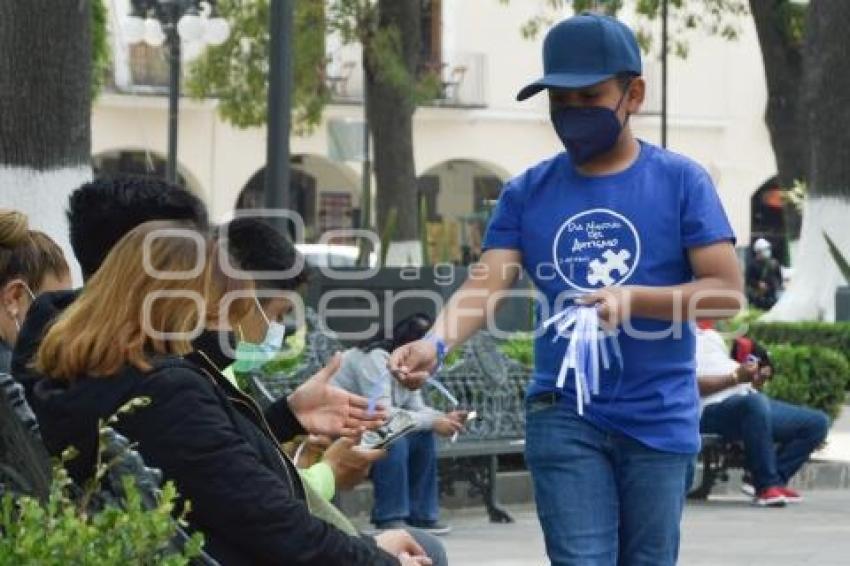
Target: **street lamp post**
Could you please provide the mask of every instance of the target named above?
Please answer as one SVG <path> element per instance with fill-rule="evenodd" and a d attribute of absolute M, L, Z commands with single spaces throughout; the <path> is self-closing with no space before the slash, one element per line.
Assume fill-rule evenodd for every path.
<path fill-rule="evenodd" d="M 293 0 L 271 0 L 269 25 L 270 41 L 269 74 L 269 85 L 267 105 L 267 159 L 265 173 L 264 201 L 266 208 L 273 210 L 290 209 L 290 144 L 293 68 L 292 40 L 293 32 L 294 5 Z M 289 229 L 281 219 L 277 218 L 273 221 L 283 230 Z"/>
<path fill-rule="evenodd" d="M 155 48 L 167 44 L 169 67 L 168 139 L 166 178 L 171 183 L 177 183 L 177 153 L 179 116 L 180 84 L 182 72 L 183 43 L 187 47 L 186 51 L 197 54 L 207 45 L 220 45 L 228 39 L 230 30 L 228 22 L 216 15 L 214 1 L 188 0 L 131 0 L 131 12 L 122 22 L 122 30 L 126 44 L 145 43 Z"/>

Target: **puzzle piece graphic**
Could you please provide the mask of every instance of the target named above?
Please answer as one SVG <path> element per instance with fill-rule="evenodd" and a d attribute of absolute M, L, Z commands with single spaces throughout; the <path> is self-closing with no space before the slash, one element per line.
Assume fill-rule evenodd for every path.
<path fill-rule="evenodd" d="M 628 250 L 624 249 L 616 253 L 611 250 L 607 250 L 601 255 L 605 259 L 604 263 L 598 259 L 591 261 L 589 265 L 589 271 L 587 275 L 587 281 L 589 285 L 595 286 L 601 283 L 605 286 L 614 285 L 615 279 L 610 275 L 616 271 L 622 278 L 630 271 L 626 261 L 631 258 L 631 254 Z"/>

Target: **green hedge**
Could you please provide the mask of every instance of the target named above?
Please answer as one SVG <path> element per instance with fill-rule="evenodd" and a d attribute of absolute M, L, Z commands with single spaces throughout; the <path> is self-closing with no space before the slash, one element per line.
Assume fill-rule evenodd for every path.
<path fill-rule="evenodd" d="M 777 399 L 822 410 L 833 419 L 837 417 L 845 398 L 845 390 L 850 384 L 850 363 L 841 352 L 831 348 L 815 346 L 794 346 L 785 344 L 767 345 L 775 366 L 776 376 L 766 385 L 765 392 Z M 529 367 L 533 366 L 533 341 L 529 335 L 518 335 L 502 343 L 500 347 L 507 356 Z M 822 338 L 828 336 L 834 340 L 837 333 L 829 334 L 830 329 L 820 328 L 814 335 Z M 765 325 L 759 327 L 776 326 L 796 326 L 794 325 Z"/>
<path fill-rule="evenodd" d="M 797 346 L 818 346 L 834 349 L 846 357 L 850 357 L 850 323 L 797 322 L 793 323 L 760 323 L 756 322 L 750 326 L 748 336 L 763 344 L 785 344 Z"/>
<path fill-rule="evenodd" d="M 766 384 L 765 393 L 774 398 L 795 404 L 807 406 L 825 411 L 833 420 L 837 417 L 845 398 L 845 390 L 850 379 L 850 365 L 844 355 L 833 349 L 815 346 L 802 346 L 777 345 L 768 347 L 774 364 L 775 377 Z"/>
<path fill-rule="evenodd" d="M 531 334 L 516 334 L 509 339 L 500 344 L 500 348 L 504 354 L 523 365 L 529 368 L 533 367 L 533 339 Z"/>

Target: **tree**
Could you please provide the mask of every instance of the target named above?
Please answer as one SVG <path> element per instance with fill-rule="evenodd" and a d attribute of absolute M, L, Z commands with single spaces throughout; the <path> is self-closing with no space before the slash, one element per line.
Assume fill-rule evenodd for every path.
<path fill-rule="evenodd" d="M 805 36 L 801 107 L 804 111 L 805 140 L 809 149 L 806 166 L 808 190 L 803 217 L 802 231 L 790 286 L 775 307 L 764 318 L 768 320 L 835 319 L 835 289 L 844 282 L 831 256 L 823 233 L 828 233 L 840 250 L 850 250 L 850 230 L 845 229 L 850 214 L 850 154 L 847 149 L 847 132 L 850 127 L 850 113 L 846 93 L 850 91 L 850 37 L 846 32 L 846 22 L 850 20 L 850 3 L 842 0 L 812 0 L 809 6 Z"/>
<path fill-rule="evenodd" d="M 192 95 L 199 98 L 214 97 L 218 99 L 218 111 L 224 120 L 240 128 L 258 127 L 266 124 L 269 59 L 269 0 L 219 0 L 216 7 L 220 14 L 229 21 L 232 31 L 227 41 L 221 46 L 207 48 L 199 59 L 189 65 L 186 89 Z M 326 25 L 324 0 L 300 0 L 295 3 L 294 25 L 296 32 L 293 43 L 295 55 L 294 60 L 293 121 L 296 133 L 307 133 L 320 122 L 323 108 L 330 98 L 322 73 L 325 61 L 325 43 Z"/>
<path fill-rule="evenodd" d="M 33 225 L 45 231 L 62 244 L 69 260 L 74 259 L 69 247 L 64 208 L 68 194 L 91 177 L 90 154 L 91 143 L 90 120 L 93 85 L 92 62 L 94 53 L 91 29 L 92 18 L 100 12 L 93 12 L 91 1 L 9 0 L 0 3 L 0 137 L 0 202 L 29 214 Z"/>
<path fill-rule="evenodd" d="M 390 235 L 391 241 L 417 241 L 419 236 L 418 219 L 419 214 L 413 146 L 413 115 L 416 109 L 415 90 L 408 85 L 415 85 L 420 53 L 420 0 L 378 0 L 378 23 L 364 38 L 364 56 L 367 86 L 366 91 L 367 118 L 374 140 L 374 159 L 376 179 L 377 215 L 379 226 L 389 217 L 392 209 L 402 222 L 396 223 L 395 234 Z M 398 54 L 398 58 L 389 57 L 390 52 Z"/>
<path fill-rule="evenodd" d="M 391 241 L 409 241 L 418 238 L 415 165 L 412 144 L 412 118 L 418 101 L 432 93 L 436 82 L 431 75 L 420 73 L 419 24 L 421 0 L 329 0 L 299 0 L 296 4 L 294 50 L 295 67 L 294 112 L 295 132 L 307 133 L 320 122 L 325 105 L 331 100 L 325 77 L 326 57 L 324 39 L 327 33 L 337 33 L 344 44 L 360 43 L 366 68 L 367 121 L 374 136 L 375 171 L 379 228 L 383 228 L 390 209 L 395 209 L 401 221 L 391 236 Z M 206 54 L 191 66 L 188 89 L 195 97 L 217 96 L 222 118 L 238 127 L 252 127 L 265 125 L 268 58 L 268 0 L 221 0 L 218 5 L 221 14 L 230 20 L 233 33 L 222 47 L 208 49 Z"/>
<path fill-rule="evenodd" d="M 807 126 L 802 106 L 803 49 L 806 7 L 787 0 L 748 0 L 760 45 L 765 72 L 768 97 L 765 118 L 777 164 L 777 177 L 780 187 L 788 188 L 807 177 L 808 143 L 805 133 Z"/>

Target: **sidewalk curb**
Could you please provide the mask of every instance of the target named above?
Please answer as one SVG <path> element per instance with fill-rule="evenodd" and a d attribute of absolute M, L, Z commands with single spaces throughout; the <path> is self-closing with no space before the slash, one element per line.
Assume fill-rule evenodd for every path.
<path fill-rule="evenodd" d="M 842 489 L 850 489 L 850 463 L 826 461 L 810 461 L 794 478 L 789 486 L 802 491 Z M 533 489 L 530 475 L 527 471 L 499 472 L 497 487 L 498 500 L 503 504 L 512 505 L 533 504 Z M 370 482 L 365 482 L 353 490 L 339 495 L 338 506 L 349 517 L 367 519 L 372 506 L 372 486 Z M 454 510 L 479 508 L 483 511 L 482 498 L 469 496 L 469 485 L 465 482 L 457 482 L 455 486 L 455 495 L 441 497 L 440 504 L 442 508 Z M 741 482 L 741 470 L 731 470 L 729 481 L 716 483 L 711 495 L 739 494 Z"/>

